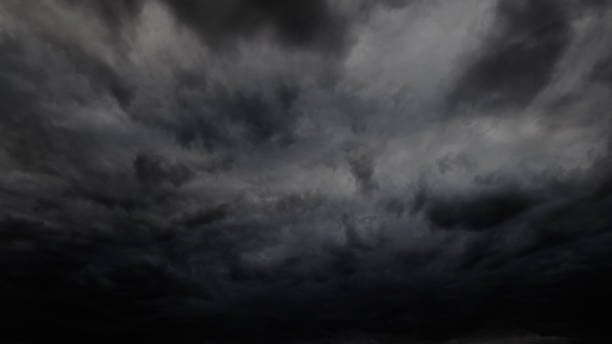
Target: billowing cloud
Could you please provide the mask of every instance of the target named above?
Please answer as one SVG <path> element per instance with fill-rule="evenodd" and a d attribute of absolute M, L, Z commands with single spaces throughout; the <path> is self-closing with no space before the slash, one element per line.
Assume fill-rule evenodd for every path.
<path fill-rule="evenodd" d="M 51 338 L 71 342 L 141 341 L 188 342 L 417 342 L 468 343 L 518 341 L 561 343 L 609 340 L 606 318 L 599 315 L 609 309 L 612 187 L 611 99 L 612 10 L 608 1 L 362 1 L 322 0 L 298 2 L 257 0 L 207 1 L 136 0 L 132 1 L 5 1 L 0 6 L 0 300 L 9 319 L 0 326 L 4 342 L 30 343 Z"/>

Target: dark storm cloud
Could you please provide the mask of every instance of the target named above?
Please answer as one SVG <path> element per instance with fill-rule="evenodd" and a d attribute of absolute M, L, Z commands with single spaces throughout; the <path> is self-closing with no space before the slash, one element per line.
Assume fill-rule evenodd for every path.
<path fill-rule="evenodd" d="M 216 47 L 231 46 L 233 40 L 245 38 L 264 30 L 270 30 L 281 42 L 298 47 L 313 47 L 324 51 L 342 49 L 347 43 L 347 19 L 334 12 L 329 6 L 328 2 L 319 0 L 296 3 L 289 3 L 285 1 L 268 0 L 215 2 L 211 1 L 187 1 L 167 1 L 167 6 L 175 12 L 179 21 L 194 29 L 207 44 Z"/>
<path fill-rule="evenodd" d="M 609 64 L 609 3 L 602 1 L 514 1 L 484 2 L 354 1 L 56 1 L 36 2 L 8 1 L 0 6 L 0 303 L 10 318 L 0 324 L 0 340 L 30 343 L 52 338 L 69 342 L 312 342 L 339 341 L 410 342 L 486 342 L 490 339 L 553 342 L 610 338 L 606 318 L 597 315 L 610 309 L 610 209 L 612 205 Z M 485 113 L 509 112 L 514 116 L 440 116 L 441 109 L 458 115 L 471 106 Z M 473 32 L 480 21 L 490 22 L 482 38 Z M 453 79 L 451 94 L 441 84 Z"/>
<path fill-rule="evenodd" d="M 173 12 L 179 24 L 190 28 L 202 39 L 205 44 L 215 49 L 230 48 L 238 41 L 252 39 L 259 34 L 270 34 L 272 39 L 291 48 L 310 49 L 324 53 L 336 53 L 345 51 L 354 41 L 351 31 L 354 19 L 348 15 L 366 15 L 374 9 L 380 6 L 392 8 L 401 8 L 411 2 L 407 0 L 387 0 L 374 2 L 356 1 L 350 5 L 351 13 L 342 13 L 336 3 L 322 0 L 294 3 L 276 0 L 257 0 L 253 1 L 235 0 L 221 2 L 184 0 L 160 0 L 164 5 Z M 106 23 L 113 30 L 118 30 L 126 25 L 141 13 L 143 7 L 149 0 L 124 0 L 109 2 L 97 0 L 76 1 L 72 0 L 62 0 L 68 5 L 93 13 Z"/>
<path fill-rule="evenodd" d="M 291 139 L 291 126 L 295 117 L 292 112 L 292 104 L 299 93 L 299 89 L 280 84 L 270 99 L 266 99 L 263 95 L 243 93 L 239 91 L 232 95 L 226 95 L 227 99 L 222 99 L 218 113 L 222 113 L 236 121 L 245 128 L 247 138 L 257 143 L 275 138 L 285 141 Z"/>
<path fill-rule="evenodd" d="M 205 43 L 215 48 L 227 48 L 232 46 L 236 41 L 250 39 L 261 32 L 270 34 L 281 43 L 293 48 L 311 49 L 325 53 L 333 53 L 342 52 L 349 47 L 353 40 L 351 31 L 354 18 L 349 17 L 335 8 L 332 2 L 321 0 L 293 3 L 280 0 L 233 0 L 224 2 L 181 0 L 175 1 L 169 0 L 164 2 L 176 15 L 179 22 L 193 29 L 202 39 Z M 383 1 L 375 3 L 356 1 L 353 5 L 356 13 L 361 15 L 370 11 L 378 5 L 397 7 L 405 6 L 408 1 L 401 0 L 397 1 Z"/>
<path fill-rule="evenodd" d="M 142 153 L 137 155 L 134 161 L 134 167 L 136 175 L 141 182 L 146 185 L 156 185 L 168 181 L 175 186 L 179 186 L 191 178 L 193 172 L 187 167 L 183 165 L 166 162 L 162 156 Z"/>
<path fill-rule="evenodd" d="M 524 195 L 510 191 L 501 191 L 483 195 L 477 195 L 472 199 L 468 198 L 464 199 L 460 197 L 453 197 L 449 200 L 442 199 L 431 202 L 427 211 L 427 215 L 434 225 L 446 228 L 460 227 L 470 230 L 480 230 L 490 228 L 503 223 L 522 213 L 531 207 L 535 202 Z"/>
<path fill-rule="evenodd" d="M 111 68 L 96 57 L 88 54 L 76 46 L 51 39 L 42 41 L 35 39 L 31 42 L 15 39 L 5 39 L 0 48 L 3 52 L 1 82 L 3 86 L 3 115 L 0 130 L 13 139 L 6 140 L 4 148 L 9 150 L 17 160 L 36 169 L 45 169 L 52 174 L 53 165 L 60 163 L 85 163 L 77 160 L 81 151 L 96 145 L 95 138 L 86 138 L 87 134 L 71 131 L 55 124 L 47 114 L 56 112 L 56 117 L 67 115 L 62 111 L 69 110 L 68 105 L 89 103 L 92 92 L 113 97 L 120 103 L 128 101 L 130 92 Z M 53 102 L 63 103 L 66 109 L 59 109 Z M 73 140 L 79 141 L 79 145 L 70 145 Z M 82 75 L 84 79 L 79 80 Z"/>
<path fill-rule="evenodd" d="M 492 107 L 498 106 L 507 107 L 523 107 L 551 80 L 557 62 L 570 42 L 572 31 L 570 20 L 573 9 L 568 1 L 500 1 L 496 9 L 496 16 L 493 30 L 485 41 L 483 49 L 459 79 L 450 100 L 459 105 Z"/>
<path fill-rule="evenodd" d="M 76 1 L 78 0 L 61 0 L 67 4 L 84 10 L 93 12 L 108 24 L 110 29 L 118 29 L 123 25 L 130 22 L 134 17 L 138 15 L 143 5 L 145 0 L 121 0 L 109 2 L 108 1 L 92 0 Z"/>
<path fill-rule="evenodd" d="M 299 89 L 282 84 L 275 86 L 268 86 L 274 91 L 269 95 L 256 91 L 236 89 L 228 89 L 220 85 L 203 88 L 199 85 L 194 87 L 187 85 L 179 84 L 176 98 L 169 101 L 176 111 L 170 118 L 166 117 L 150 120 L 148 112 L 148 108 L 138 108 L 133 111 L 135 119 L 151 126 L 158 127 L 171 132 L 184 145 L 199 144 L 211 150 L 238 145 L 245 142 L 257 145 L 268 143 L 285 144 L 291 142 L 294 121 L 296 117 L 291 108 L 293 102 L 299 93 Z"/>
<path fill-rule="evenodd" d="M 610 56 L 606 56 L 603 60 L 599 61 L 593 68 L 592 73 L 592 78 L 597 81 L 605 83 L 611 86 L 612 82 L 612 59 Z"/>
<path fill-rule="evenodd" d="M 369 154 L 362 154 L 349 160 L 350 169 L 354 176 L 359 187 L 365 192 L 367 192 L 376 187 L 376 182 L 373 177 L 374 171 L 375 165 L 374 167 L 373 157 Z"/>
<path fill-rule="evenodd" d="M 185 216 L 181 219 L 180 223 L 188 227 L 198 227 L 212 223 L 220 221 L 228 217 L 229 207 L 227 204 L 222 204 L 209 209 L 201 210 L 193 214 L 189 214 Z"/>

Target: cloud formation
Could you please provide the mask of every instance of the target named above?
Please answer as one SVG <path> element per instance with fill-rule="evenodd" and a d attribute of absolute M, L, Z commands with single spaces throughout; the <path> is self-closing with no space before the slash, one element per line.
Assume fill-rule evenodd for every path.
<path fill-rule="evenodd" d="M 148 341 L 193 342 L 411 342 L 472 343 L 517 340 L 546 343 L 596 342 L 610 338 L 606 320 L 598 314 L 609 310 L 612 186 L 611 123 L 612 93 L 612 7 L 608 1 L 360 1 L 329 0 L 294 2 L 268 0 L 196 1 L 147 0 L 121 1 L 6 1 L 0 4 L 0 299 L 9 319 L 0 326 L 2 341 L 23 343 L 55 338 L 68 342 Z"/>

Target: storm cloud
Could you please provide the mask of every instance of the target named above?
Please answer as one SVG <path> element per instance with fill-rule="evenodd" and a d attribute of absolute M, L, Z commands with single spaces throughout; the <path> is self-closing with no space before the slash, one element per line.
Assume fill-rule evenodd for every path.
<path fill-rule="evenodd" d="M 6 0 L 0 3 L 0 300 L 7 319 L 0 326 L 2 342 L 33 343 L 51 339 L 67 342 L 117 342 L 444 343 L 606 343 L 612 338 L 604 315 L 612 306 L 609 290 L 612 286 L 612 135 L 612 4 L 607 1 L 565 0 L 366 1 L 324 0 L 303 1 L 61 0 L 27 1 Z"/>

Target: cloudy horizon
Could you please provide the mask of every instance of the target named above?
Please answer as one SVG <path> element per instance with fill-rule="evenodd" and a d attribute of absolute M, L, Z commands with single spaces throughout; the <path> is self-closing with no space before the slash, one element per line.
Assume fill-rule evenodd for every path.
<path fill-rule="evenodd" d="M 605 0 L 377 0 L 242 0 L 220 1 L 156 0 L 3 0 L 0 7 L 0 296 L 7 319 L 0 328 L 2 342 L 31 343 L 51 338 L 70 342 L 147 341 L 152 342 L 413 343 L 599 343 L 611 338 L 605 315 L 612 305 L 612 214 L 612 3 Z"/>

